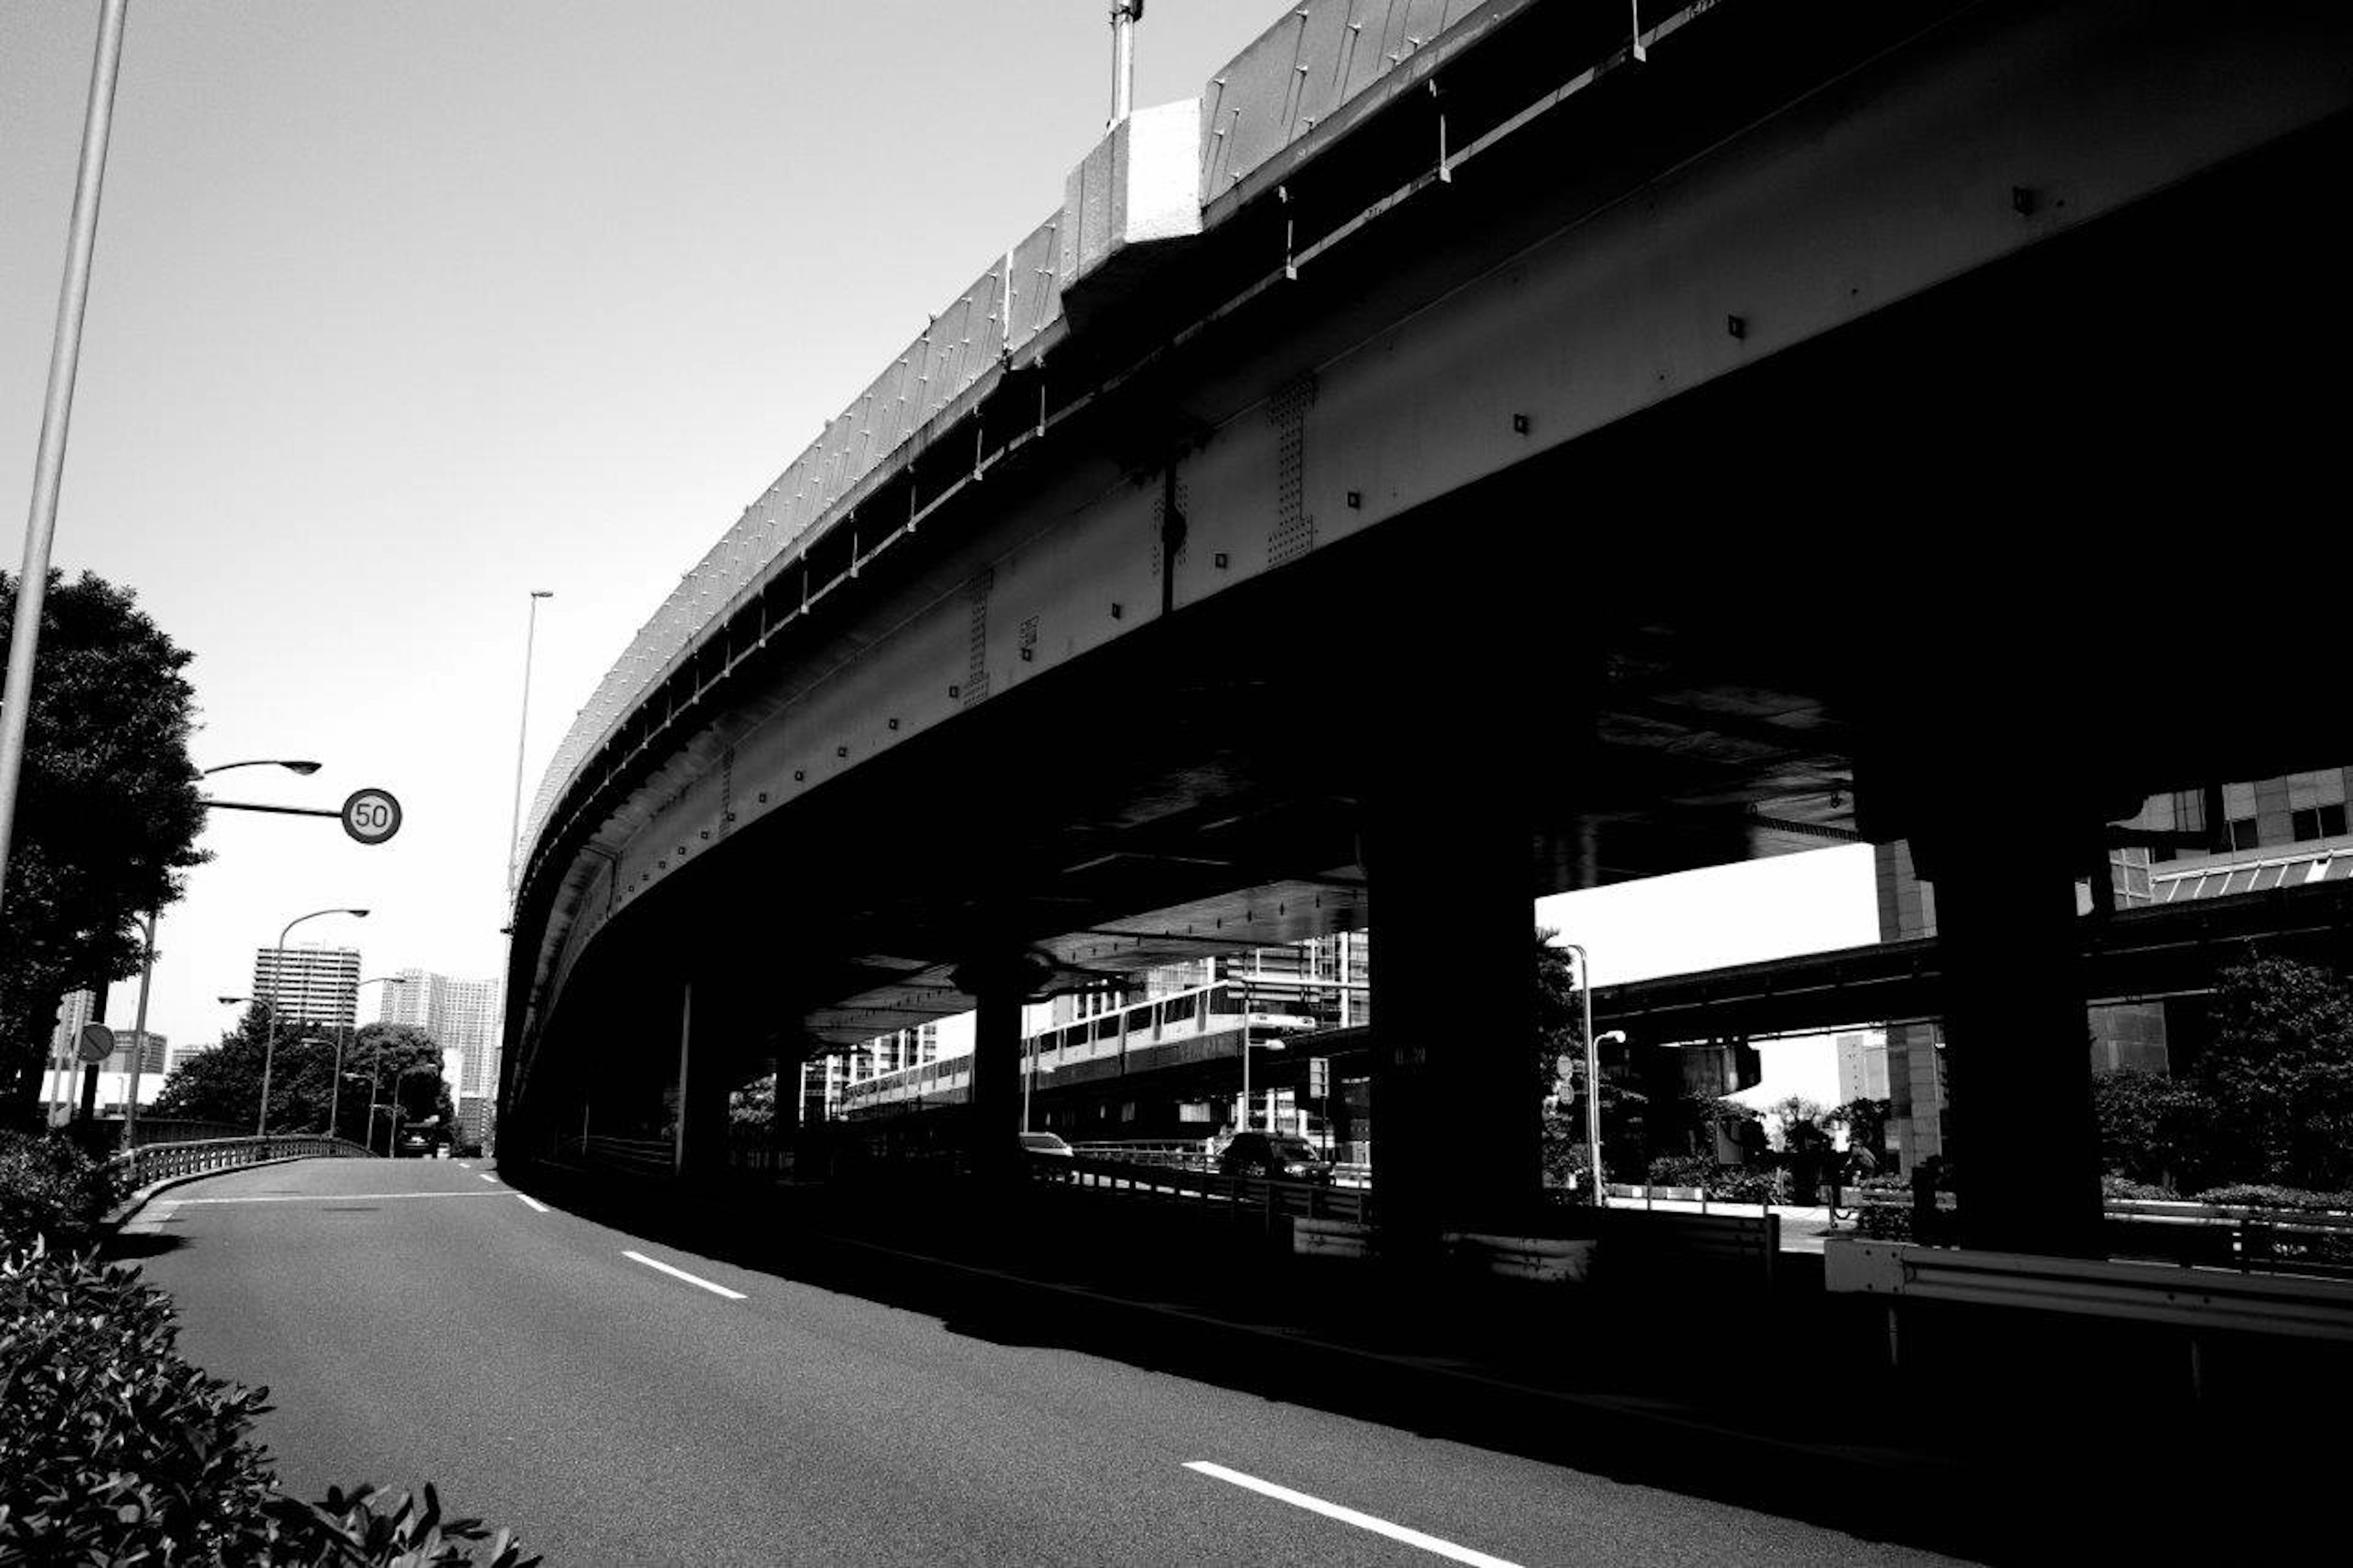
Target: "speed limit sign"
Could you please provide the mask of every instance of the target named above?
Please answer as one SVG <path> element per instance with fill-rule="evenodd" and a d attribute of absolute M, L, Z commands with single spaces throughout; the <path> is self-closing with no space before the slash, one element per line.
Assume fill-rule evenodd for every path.
<path fill-rule="evenodd" d="M 340 815 L 343 829 L 351 838 L 366 845 L 380 844 L 391 838 L 399 829 L 404 816 L 397 800 L 386 790 L 367 787 L 351 795 L 343 804 Z"/>

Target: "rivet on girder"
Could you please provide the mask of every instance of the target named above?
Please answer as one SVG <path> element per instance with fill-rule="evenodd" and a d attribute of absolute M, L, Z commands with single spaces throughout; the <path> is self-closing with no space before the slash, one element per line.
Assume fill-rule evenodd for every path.
<path fill-rule="evenodd" d="M 2036 193 L 2031 187 L 2021 185 L 2013 185 L 2010 190 L 2010 204 L 2014 212 L 2021 216 L 2031 216 L 2039 205 Z"/>
<path fill-rule="evenodd" d="M 890 731 L 898 731 L 900 727 L 900 721 L 896 716 L 888 720 L 887 726 Z"/>
<path fill-rule="evenodd" d="M 1111 617 L 1115 620 L 1123 618 L 1124 607 L 1120 602 L 1112 602 L 1110 608 Z"/>
<path fill-rule="evenodd" d="M 759 792 L 757 797 L 760 804 L 767 804 L 769 797 L 767 792 Z"/>
<path fill-rule="evenodd" d="M 1229 563 L 1229 557 L 1227 552 L 1214 552 L 1213 561 L 1216 569 L 1224 570 L 1228 568 Z"/>
<path fill-rule="evenodd" d="M 700 836 L 702 840 L 707 841 L 710 837 L 710 834 L 709 830 L 702 830 Z"/>
<path fill-rule="evenodd" d="M 1528 416 L 1523 413 L 1516 413 L 1512 416 L 1512 427 L 1514 433 L 1525 436 L 1530 433 L 1531 423 Z"/>
<path fill-rule="evenodd" d="M 951 684 L 948 689 L 948 695 L 951 700 L 960 699 L 960 684 Z"/>
<path fill-rule="evenodd" d="M 795 769 L 793 777 L 796 783 L 804 782 L 806 775 L 804 769 Z"/>
<path fill-rule="evenodd" d="M 1362 492 L 1351 489 L 1345 493 L 1345 503 L 1348 509 L 1353 510 L 1361 510 L 1363 502 Z"/>
<path fill-rule="evenodd" d="M 846 759 L 849 753 L 849 748 L 845 745 L 838 745 L 837 750 L 837 759 Z"/>
<path fill-rule="evenodd" d="M 1745 339 L 1746 329 L 1745 318 L 1737 314 L 1728 314 L 1725 319 L 1726 329 L 1730 336 L 1736 340 Z"/>

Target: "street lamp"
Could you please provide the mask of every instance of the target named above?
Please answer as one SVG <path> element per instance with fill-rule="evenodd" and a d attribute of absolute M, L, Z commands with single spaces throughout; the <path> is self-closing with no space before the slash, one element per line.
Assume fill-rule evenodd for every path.
<path fill-rule="evenodd" d="M 530 592 L 525 658 L 523 666 L 522 700 L 518 724 L 518 750 L 510 837 L 510 851 L 507 884 L 508 903 L 512 904 L 518 873 L 521 799 L 523 781 L 532 665 L 535 641 L 535 623 L 539 601 L 554 597 L 553 591 L 534 590 Z"/>
<path fill-rule="evenodd" d="M 145 1053 L 145 1028 L 154 953 L 155 929 L 160 910 L 151 910 L 145 915 L 142 940 L 142 963 L 133 1032 L 136 1046 L 132 1053 L 122 1141 L 126 1148 L 134 1142 L 142 1063 Z M 237 762 L 198 771 L 200 777 L 249 766 L 279 766 L 305 776 L 320 771 L 321 763 L 310 760 L 259 759 Z"/>
<path fill-rule="evenodd" d="M 336 1036 L 336 1050 L 332 1085 L 331 1091 L 331 1111 L 327 1135 L 331 1139 L 336 1136 L 339 1124 L 340 1085 L 343 1079 L 342 1065 L 346 1030 L 339 1027 Z M 356 1016 L 356 997 L 358 990 L 371 984 L 413 984 L 409 977 L 397 975 L 382 975 L 360 980 L 354 985 L 354 1016 Z M 380 1040 L 377 1049 L 380 1057 Z"/>
<path fill-rule="evenodd" d="M 265 1048 L 265 1063 L 256 1137 L 266 1137 L 269 1113 L 269 1099 L 278 1020 L 280 1010 L 277 996 L 270 997 Z M 331 908 L 304 914 L 290 921 L 282 928 L 280 941 L 276 947 L 282 963 L 288 937 L 294 927 L 311 920 L 334 914 L 348 914 L 357 918 L 365 918 L 369 912 L 367 909 L 347 908 Z"/>

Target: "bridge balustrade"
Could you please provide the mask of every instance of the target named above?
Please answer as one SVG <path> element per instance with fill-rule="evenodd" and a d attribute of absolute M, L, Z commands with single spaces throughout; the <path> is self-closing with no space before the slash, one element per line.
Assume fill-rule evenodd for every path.
<path fill-rule="evenodd" d="M 108 1162 L 106 1169 L 133 1191 L 158 1182 L 290 1158 L 375 1158 L 373 1151 L 346 1140 L 318 1135 L 273 1135 L 163 1143 L 144 1143 L 119 1154 Z"/>

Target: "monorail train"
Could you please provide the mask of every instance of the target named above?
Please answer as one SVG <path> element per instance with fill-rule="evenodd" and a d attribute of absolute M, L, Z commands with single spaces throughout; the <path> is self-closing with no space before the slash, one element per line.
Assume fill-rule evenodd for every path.
<path fill-rule="evenodd" d="M 1249 987 L 1227 982 L 1180 992 L 1034 1033 L 1025 1038 L 1024 1070 L 1032 1073 L 1033 1093 L 1056 1089 L 1055 1075 L 1086 1063 L 1113 1058 L 1118 1065 L 1109 1076 L 1124 1076 L 1130 1057 L 1150 1050 L 1162 1061 L 1171 1054 L 1158 1048 L 1199 1041 L 1201 1048 L 1180 1054 L 1195 1059 L 1240 1055 L 1241 1031 L 1246 1026 L 1254 1043 L 1312 1030 L 1317 1021 L 1305 1015 L 1244 1010 Z M 882 1074 L 845 1086 L 842 1115 L 853 1119 L 965 1103 L 969 1092 L 971 1058 L 961 1056 Z M 1107 1076 L 1090 1072 L 1090 1080 Z"/>

